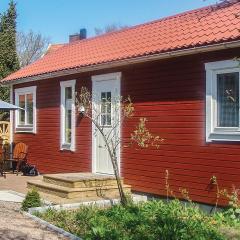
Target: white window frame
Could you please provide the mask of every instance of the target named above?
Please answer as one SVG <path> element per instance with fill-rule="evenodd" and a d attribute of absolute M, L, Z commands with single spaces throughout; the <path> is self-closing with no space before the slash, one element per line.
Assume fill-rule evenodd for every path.
<path fill-rule="evenodd" d="M 205 63 L 206 75 L 206 142 L 219 141 L 240 141 L 240 126 L 236 127 L 217 127 L 217 74 L 229 73 L 238 72 L 240 77 L 240 63 L 235 60 L 224 60 L 226 61 L 221 61 Z M 240 79 L 239 80 L 239 95 L 240 93 Z M 239 119 L 240 121 L 240 116 Z"/>
<path fill-rule="evenodd" d="M 68 81 L 64 81 L 60 82 L 61 92 L 61 109 L 60 118 L 61 124 L 60 137 L 61 135 L 60 142 L 60 149 L 62 150 L 66 150 L 75 151 L 75 128 L 76 124 L 75 109 L 75 90 L 76 80 L 70 80 Z M 72 105 L 72 110 L 71 127 L 72 125 L 71 134 L 72 132 L 71 139 L 71 144 L 67 144 L 65 141 L 65 88 L 68 88 L 66 87 L 71 87 L 72 89 L 72 100 L 73 98 Z"/>
<path fill-rule="evenodd" d="M 19 97 L 20 95 L 33 94 L 33 126 L 31 127 L 28 125 L 27 124 L 23 125 L 19 125 L 19 110 L 16 111 L 15 116 L 15 131 L 16 133 L 21 132 L 32 133 L 36 133 L 36 117 L 37 119 L 36 112 L 36 92 L 37 86 L 33 86 L 29 87 L 19 88 L 15 89 L 15 103 L 18 107 L 19 105 Z M 26 122 L 26 108 L 25 110 L 25 124 Z"/>

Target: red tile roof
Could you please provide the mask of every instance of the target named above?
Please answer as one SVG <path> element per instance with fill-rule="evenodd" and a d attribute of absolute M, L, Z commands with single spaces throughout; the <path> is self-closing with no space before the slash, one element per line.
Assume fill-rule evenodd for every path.
<path fill-rule="evenodd" d="M 64 46 L 66 44 L 50 44 L 45 54 L 45 55 L 53 52 Z"/>
<path fill-rule="evenodd" d="M 120 60 L 132 59 L 137 57 L 180 50 L 226 42 L 240 40 L 240 19 L 239 15 L 240 11 L 240 1 L 234 0 L 231 4 L 225 5 L 219 5 L 211 6 L 191 11 L 133 27 L 99 36 L 67 44 L 55 51 L 47 55 L 28 66 L 12 74 L 3 80 L 4 82 L 49 73 L 53 73 L 58 71 L 97 65 L 103 63 L 116 62 Z"/>

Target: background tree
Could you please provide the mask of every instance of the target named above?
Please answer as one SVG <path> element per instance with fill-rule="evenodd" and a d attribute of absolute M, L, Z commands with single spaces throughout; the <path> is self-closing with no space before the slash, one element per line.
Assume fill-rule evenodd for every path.
<path fill-rule="evenodd" d="M 19 69 L 19 65 L 16 50 L 16 20 L 17 16 L 16 9 L 16 4 L 12 1 L 10 1 L 8 10 L 0 16 L 0 80 L 8 75 L 13 72 Z M 9 87 L 1 86 L 0 87 L 0 99 L 5 101 L 9 101 L 9 91 L 10 93 Z M 5 119 L 9 117 L 9 113 L 3 112 L 5 113 L 0 113 L 0 117 L 1 119 Z"/>
<path fill-rule="evenodd" d="M 99 104 L 95 103 L 96 96 L 92 96 L 90 92 L 86 87 L 82 87 L 81 91 L 78 93 L 76 93 L 76 105 L 78 110 L 82 116 L 87 118 L 94 124 L 95 128 L 94 134 L 100 133 L 104 143 L 104 146 L 100 146 L 101 148 L 105 148 L 109 155 L 112 165 L 118 188 L 121 202 L 124 206 L 127 202 L 127 200 L 123 188 L 119 172 L 118 161 L 118 154 L 119 148 L 123 143 L 119 130 L 122 129 L 122 125 L 125 123 L 125 119 L 133 117 L 134 113 L 134 107 L 129 96 L 124 100 L 123 97 L 119 96 L 109 99 L 105 99 Z M 140 118 L 138 123 L 135 129 L 132 133 L 130 137 L 131 141 L 128 145 L 129 147 L 132 146 L 143 148 L 147 148 L 151 146 L 158 148 L 162 140 L 159 136 L 155 136 L 150 132 L 146 126 L 147 118 Z M 111 123 L 111 128 L 105 126 L 107 125 L 101 123 L 102 121 L 102 109 L 112 112 Z"/>
<path fill-rule="evenodd" d="M 110 24 L 109 24 L 102 28 L 97 28 L 93 29 L 95 30 L 95 35 L 98 35 L 96 36 L 101 35 L 107 33 L 112 32 L 123 29 L 127 28 L 130 26 L 118 24 L 114 23 Z"/>
<path fill-rule="evenodd" d="M 31 29 L 28 33 L 20 32 L 17 33 L 17 53 L 20 65 L 21 68 L 26 66 L 40 58 L 46 51 L 48 46 L 50 42 L 49 38 L 45 37 L 42 34 L 38 33 L 34 33 Z"/>
<path fill-rule="evenodd" d="M 11 72 L 16 71 L 19 67 L 16 50 L 16 20 L 17 16 L 16 9 L 16 4 L 12 1 L 10 1 L 9 6 L 9 7 L 6 13 L 2 14 L 0 17 L 0 79 L 5 77 L 11 73 Z"/>

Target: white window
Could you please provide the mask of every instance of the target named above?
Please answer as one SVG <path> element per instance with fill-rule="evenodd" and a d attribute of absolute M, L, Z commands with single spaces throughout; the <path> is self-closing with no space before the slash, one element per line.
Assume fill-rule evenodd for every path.
<path fill-rule="evenodd" d="M 16 115 L 15 128 L 16 132 L 27 132 L 36 133 L 36 86 L 31 86 L 33 87 L 28 87 L 16 89 L 15 92 L 15 104 L 21 108 L 21 109 L 17 110 Z"/>
<path fill-rule="evenodd" d="M 75 80 L 72 80 L 68 81 L 64 81 L 60 83 L 61 89 L 61 150 L 69 150 L 74 151 L 75 149 L 75 97 Z"/>
<path fill-rule="evenodd" d="M 239 95 L 240 91 L 240 86 L 239 82 L 240 74 L 240 62 L 233 60 L 225 60 L 227 61 L 222 61 L 207 63 L 205 64 L 206 72 L 206 139 L 208 142 L 215 141 L 240 141 L 240 113 L 239 109 L 240 105 L 240 99 Z"/>

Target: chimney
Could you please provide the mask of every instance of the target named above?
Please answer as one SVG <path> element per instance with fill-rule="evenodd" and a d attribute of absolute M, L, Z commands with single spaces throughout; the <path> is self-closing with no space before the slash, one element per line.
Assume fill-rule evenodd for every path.
<path fill-rule="evenodd" d="M 80 29 L 80 33 L 72 34 L 74 35 L 69 35 L 69 43 L 76 42 L 74 41 L 82 40 L 87 38 L 87 31 L 84 27 L 83 29 Z"/>
<path fill-rule="evenodd" d="M 80 28 L 80 40 L 88 38 L 87 37 L 87 32 L 86 28 L 82 28 L 81 30 Z"/>

